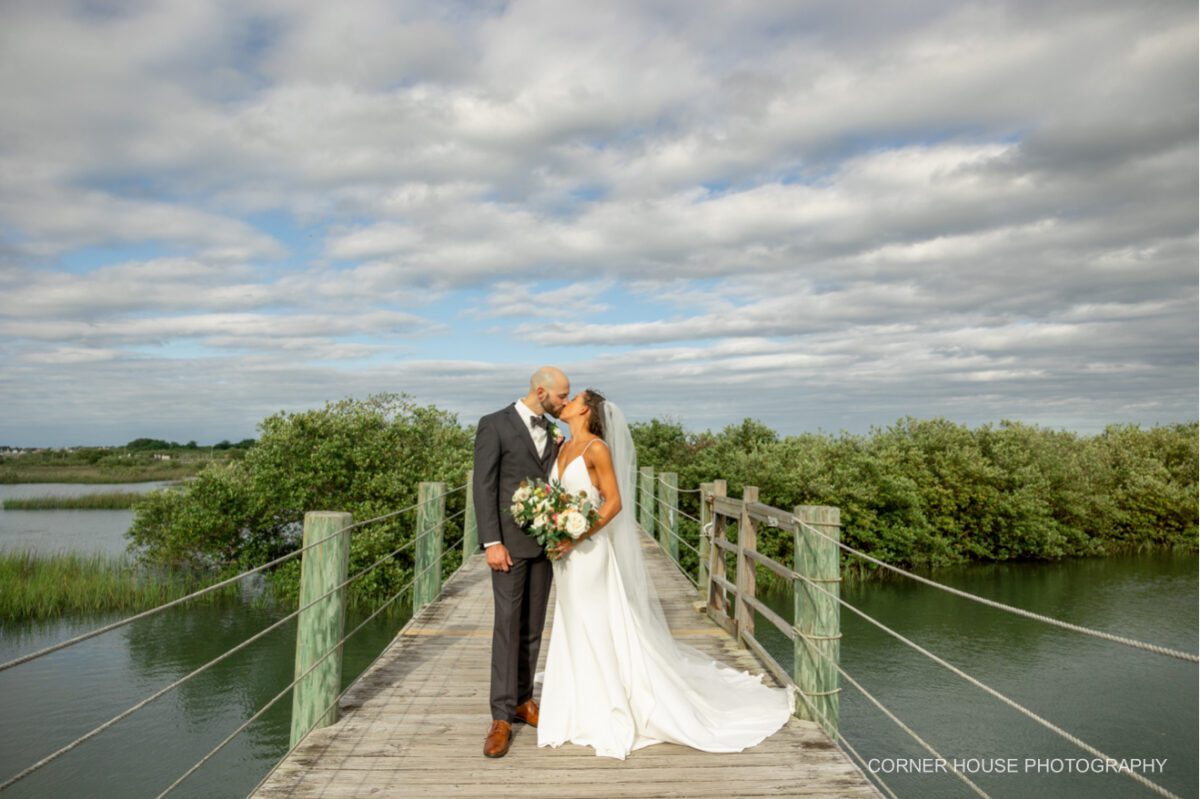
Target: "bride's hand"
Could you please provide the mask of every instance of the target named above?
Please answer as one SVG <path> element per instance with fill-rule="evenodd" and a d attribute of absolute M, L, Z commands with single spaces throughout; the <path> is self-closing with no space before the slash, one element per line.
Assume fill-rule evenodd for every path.
<path fill-rule="evenodd" d="M 561 558 L 570 552 L 574 545 L 575 541 L 568 539 L 559 542 L 553 546 L 548 551 L 548 555 L 553 561 Z"/>

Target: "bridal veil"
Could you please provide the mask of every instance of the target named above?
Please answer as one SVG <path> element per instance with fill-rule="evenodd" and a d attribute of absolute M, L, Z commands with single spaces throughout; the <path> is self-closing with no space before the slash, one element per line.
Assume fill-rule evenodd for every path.
<path fill-rule="evenodd" d="M 663 663 L 674 664 L 677 671 L 686 675 L 688 684 L 702 702 L 714 708 L 724 708 L 740 704 L 743 711 L 751 715 L 760 710 L 769 714 L 783 702 L 794 713 L 796 698 L 793 686 L 764 692 L 762 683 L 752 686 L 758 690 L 739 690 L 743 681 L 731 680 L 733 670 L 697 649 L 679 641 L 672 636 L 662 606 L 647 569 L 642 549 L 641 533 L 636 520 L 636 451 L 626 419 L 619 406 L 607 399 L 604 404 L 604 438 L 610 450 L 622 503 L 622 510 L 607 526 L 622 584 L 626 593 L 630 611 L 640 630 L 643 645 L 656 653 Z"/>

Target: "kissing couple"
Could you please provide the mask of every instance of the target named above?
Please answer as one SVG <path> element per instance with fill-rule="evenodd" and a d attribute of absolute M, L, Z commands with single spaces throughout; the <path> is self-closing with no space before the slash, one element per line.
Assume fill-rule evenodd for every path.
<path fill-rule="evenodd" d="M 537 728 L 537 746 L 558 747 L 567 742 L 593 747 L 596 755 L 624 760 L 633 750 L 669 741 L 708 752 L 737 752 L 757 744 L 781 728 L 795 709 L 794 691 L 765 684 L 761 677 L 725 666 L 704 653 L 673 638 L 645 564 L 634 506 L 636 454 L 625 416 L 617 405 L 590 387 L 570 397 L 570 381 L 561 370 L 547 365 L 533 373 L 526 396 L 480 419 L 475 436 L 473 494 L 480 541 L 492 574 L 494 609 L 490 696 L 492 722 L 484 743 L 484 756 L 501 757 L 508 753 L 516 721 Z M 511 515 L 510 506 L 522 481 L 559 481 L 570 494 L 585 493 L 600 517 L 582 535 L 545 547 Z M 557 586 L 554 617 L 544 673 L 536 673 L 551 585 Z M 535 682 L 542 682 L 540 707 L 534 696 Z"/>

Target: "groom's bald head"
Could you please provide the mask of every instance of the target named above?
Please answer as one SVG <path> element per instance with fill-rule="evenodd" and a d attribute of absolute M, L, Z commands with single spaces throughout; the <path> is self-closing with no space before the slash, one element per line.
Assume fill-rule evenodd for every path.
<path fill-rule="evenodd" d="M 559 413 L 568 401 L 570 392 L 570 384 L 568 378 L 558 367 L 544 366 L 534 372 L 530 379 L 530 387 L 528 399 L 539 403 L 544 411 L 548 412 L 557 417 Z M 531 406 L 534 402 L 528 402 Z"/>
<path fill-rule="evenodd" d="M 550 366 L 543 366 L 533 373 L 530 379 L 530 391 L 536 391 L 537 388 L 541 387 L 549 390 L 561 384 L 565 384 L 569 391 L 569 382 L 566 376 L 561 370 L 556 367 Z"/>

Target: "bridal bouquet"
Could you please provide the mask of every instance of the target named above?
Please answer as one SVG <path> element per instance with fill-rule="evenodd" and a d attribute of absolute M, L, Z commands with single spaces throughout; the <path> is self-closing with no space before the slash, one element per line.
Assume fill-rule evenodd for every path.
<path fill-rule="evenodd" d="M 523 526 L 528 526 L 539 544 L 548 550 L 562 540 L 578 538 L 599 520 L 600 513 L 591 503 L 586 492 L 571 493 L 557 480 L 550 483 L 537 479 L 532 482 L 522 481 L 513 496 L 510 511 L 514 519 Z"/>

